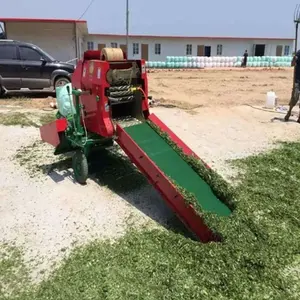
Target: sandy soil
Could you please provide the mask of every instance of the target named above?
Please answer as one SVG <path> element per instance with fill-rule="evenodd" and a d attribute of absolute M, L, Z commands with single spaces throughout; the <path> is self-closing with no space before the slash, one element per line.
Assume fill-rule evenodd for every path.
<path fill-rule="evenodd" d="M 245 157 L 271 148 L 277 146 L 273 143 L 280 140 L 289 141 L 296 140 L 300 138 L 299 124 L 295 122 L 296 116 L 292 117 L 289 123 L 283 122 L 284 113 L 280 113 L 272 111 L 267 111 L 248 106 L 235 106 L 230 108 L 222 107 L 215 107 L 217 108 L 206 107 L 195 109 L 192 115 L 188 111 L 184 111 L 179 109 L 167 109 L 158 107 L 152 111 L 199 155 L 203 159 L 211 166 L 219 171 L 228 181 L 234 173 L 232 169 L 227 165 L 227 160 Z"/>
<path fill-rule="evenodd" d="M 173 104 L 182 107 L 221 106 L 219 105 L 231 106 L 247 104 L 260 105 L 265 102 L 266 93 L 271 90 L 275 91 L 278 97 L 279 102 L 283 104 L 288 103 L 291 92 L 293 73 L 292 68 L 280 69 L 269 69 L 265 70 L 245 69 L 219 70 L 210 69 L 206 70 L 172 71 L 166 71 L 162 70 L 152 71 L 149 75 L 149 94 L 158 100 L 165 104 Z"/>
<path fill-rule="evenodd" d="M 24 155 L 22 166 L 15 156 L 22 147 L 30 145 L 39 140 L 39 132 L 37 128 L 6 127 L 0 125 L 0 179 L 0 242 L 13 242 L 24 247 L 27 261 L 35 261 L 38 265 L 34 266 L 33 279 L 41 279 L 40 270 L 49 270 L 53 262 L 58 262 L 77 243 L 86 243 L 96 238 L 116 238 L 125 232 L 130 218 L 134 219 L 133 223 L 146 224 L 150 221 L 151 226 L 163 225 L 172 215 L 161 198 L 150 185 L 129 193 L 117 193 L 91 179 L 86 186 L 81 186 L 73 182 L 71 169 L 56 170 L 49 175 L 39 172 L 33 176 L 28 171 L 33 165 L 38 166 L 55 163 L 57 159 L 53 155 L 51 146 L 38 144 Z M 157 72 L 149 74 L 150 91 L 153 96 L 160 97 L 173 102 L 179 99 L 186 103 L 199 106 L 192 111 L 175 108 L 155 107 L 151 110 L 195 151 L 203 159 L 229 180 L 234 173 L 225 160 L 242 157 L 274 147 L 273 142 L 277 140 L 298 140 L 300 136 L 299 125 L 293 116 L 289 123 L 281 122 L 284 114 L 258 109 L 264 104 L 266 92 L 273 87 L 282 102 L 287 101 L 291 84 L 291 70 L 279 70 L 259 72 L 247 71 L 221 71 Z M 34 101 L 22 99 L 16 102 L 21 108 L 14 106 L 12 101 L 0 100 L 0 108 L 10 110 L 12 104 L 15 110 L 26 111 L 34 107 L 34 115 L 53 100 L 45 98 Z M 241 104 L 257 105 L 255 108 Z"/>

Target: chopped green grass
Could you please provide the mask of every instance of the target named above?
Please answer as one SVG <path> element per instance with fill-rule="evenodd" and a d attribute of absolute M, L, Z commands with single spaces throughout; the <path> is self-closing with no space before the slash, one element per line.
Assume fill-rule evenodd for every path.
<path fill-rule="evenodd" d="M 49 123 L 55 120 L 55 115 L 53 112 L 40 114 L 40 113 L 36 116 L 32 115 L 32 113 L 26 112 L 6 112 L 4 113 L 0 113 L 0 123 L 1 125 L 10 126 L 18 126 L 18 125 L 22 127 L 40 127 L 40 125 L 48 124 Z"/>
<path fill-rule="evenodd" d="M 1 125 L 10 126 L 16 126 L 20 125 L 22 127 L 30 127 L 30 126 L 34 127 L 38 127 L 38 123 L 37 125 L 32 119 L 31 121 L 30 117 L 28 113 L 15 112 L 11 113 L 6 112 L 8 113 L 0 113 L 0 123 Z"/>
<path fill-rule="evenodd" d="M 138 189 L 148 184 L 147 180 L 131 162 L 127 157 L 122 154 L 118 146 L 113 146 L 115 147 L 109 150 L 104 149 L 94 152 L 89 155 L 89 174 L 91 179 L 97 182 L 100 186 L 105 186 L 110 189 L 115 193 L 122 195 Z M 16 162 L 27 169 L 29 176 L 37 178 L 40 174 L 48 175 L 52 172 L 60 172 L 72 168 L 72 158 L 64 154 L 55 156 L 53 147 L 41 141 L 36 141 L 32 144 L 19 148 L 15 156 Z"/>
<path fill-rule="evenodd" d="M 25 290 L 29 280 L 28 274 L 28 270 L 25 265 L 23 260 L 22 253 L 17 247 L 5 244 L 0 246 L 0 299 L 6 299 L 6 297 L 10 299 L 10 297 L 19 294 Z"/>
<path fill-rule="evenodd" d="M 43 125 L 50 123 L 54 121 L 55 121 L 56 117 L 55 113 L 53 112 L 49 112 L 51 113 L 43 113 L 40 117 L 40 124 Z"/>
<path fill-rule="evenodd" d="M 236 189 L 236 205 L 234 213 L 223 224 L 223 230 L 226 234 L 223 243 L 202 244 L 170 231 L 164 230 L 150 230 L 130 231 L 115 243 L 96 241 L 85 247 L 77 248 L 49 278 L 34 288 L 28 284 L 26 293 L 20 292 L 8 299 L 45 299 L 107 299 L 111 300 L 128 299 L 172 299 L 176 300 L 203 299 L 256 299 L 300 299 L 300 187 L 299 183 L 300 173 L 300 143 L 283 143 L 281 147 L 266 154 L 235 161 L 234 165 L 244 169 L 240 184 Z"/>
<path fill-rule="evenodd" d="M 108 150 L 102 150 L 94 154 L 90 159 L 91 160 L 90 169 L 91 178 L 101 185 L 109 188 L 115 193 L 122 195 L 127 193 L 131 193 L 135 190 L 139 189 L 144 186 L 148 184 L 147 180 L 131 162 L 128 158 L 118 151 L 120 147 L 116 146 L 112 149 Z"/>

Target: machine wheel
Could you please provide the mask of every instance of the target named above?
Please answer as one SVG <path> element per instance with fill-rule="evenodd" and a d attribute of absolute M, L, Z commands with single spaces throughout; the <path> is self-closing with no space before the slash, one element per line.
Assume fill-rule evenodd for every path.
<path fill-rule="evenodd" d="M 71 82 L 70 81 L 67 77 L 59 77 L 55 79 L 54 88 L 57 89 L 55 88 L 63 86 L 65 85 Z"/>
<path fill-rule="evenodd" d="M 72 159 L 72 165 L 74 173 L 75 180 L 79 183 L 81 184 L 85 184 L 88 177 L 88 164 L 87 159 L 85 155 L 81 150 L 77 150 L 74 155 Z"/>

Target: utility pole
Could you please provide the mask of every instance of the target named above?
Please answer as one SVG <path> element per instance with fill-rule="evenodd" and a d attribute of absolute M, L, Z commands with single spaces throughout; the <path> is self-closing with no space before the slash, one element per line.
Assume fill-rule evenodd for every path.
<path fill-rule="evenodd" d="M 294 55 L 296 55 L 297 51 L 298 33 L 298 28 L 300 21 L 300 6 L 298 3 L 294 11 L 294 15 L 295 31 L 295 44 Z M 293 93 L 295 89 L 296 75 L 296 68 L 294 65 L 293 87 Z"/>
<path fill-rule="evenodd" d="M 126 48 L 127 56 L 128 58 L 129 48 L 129 0 L 126 0 Z"/>
<path fill-rule="evenodd" d="M 295 49 L 295 53 L 297 52 L 297 48 L 298 34 L 298 26 L 300 22 L 300 5 L 298 4 L 297 4 L 294 12 L 294 16 L 295 30 L 295 45 L 294 43 Z"/>
<path fill-rule="evenodd" d="M 300 89 L 296 88 L 296 70 L 297 62 L 294 61 L 297 52 L 298 36 L 298 29 L 300 21 L 300 6 L 298 3 L 294 11 L 294 16 L 293 20 L 295 24 L 295 36 L 294 47 L 293 60 L 294 64 L 293 69 L 294 67 L 293 74 L 293 86 L 291 96 L 291 101 L 289 105 L 289 109 L 287 113 L 284 118 L 285 121 L 288 121 L 291 115 L 292 110 L 295 105 L 292 104 L 294 100 L 296 103 L 298 102 L 294 99 L 298 99 L 299 97 L 299 90 Z"/>

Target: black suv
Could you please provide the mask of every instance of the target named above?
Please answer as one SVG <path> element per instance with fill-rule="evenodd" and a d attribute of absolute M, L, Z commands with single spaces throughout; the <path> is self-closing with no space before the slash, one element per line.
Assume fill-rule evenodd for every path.
<path fill-rule="evenodd" d="M 49 88 L 52 90 L 56 87 L 70 82 L 72 73 L 74 72 L 75 66 L 72 64 L 61 62 L 55 59 L 36 45 L 12 40 L 8 40 L 0 40 L 0 95 L 11 90 L 19 90 L 22 88 L 33 90 L 41 90 L 45 88 Z"/>

